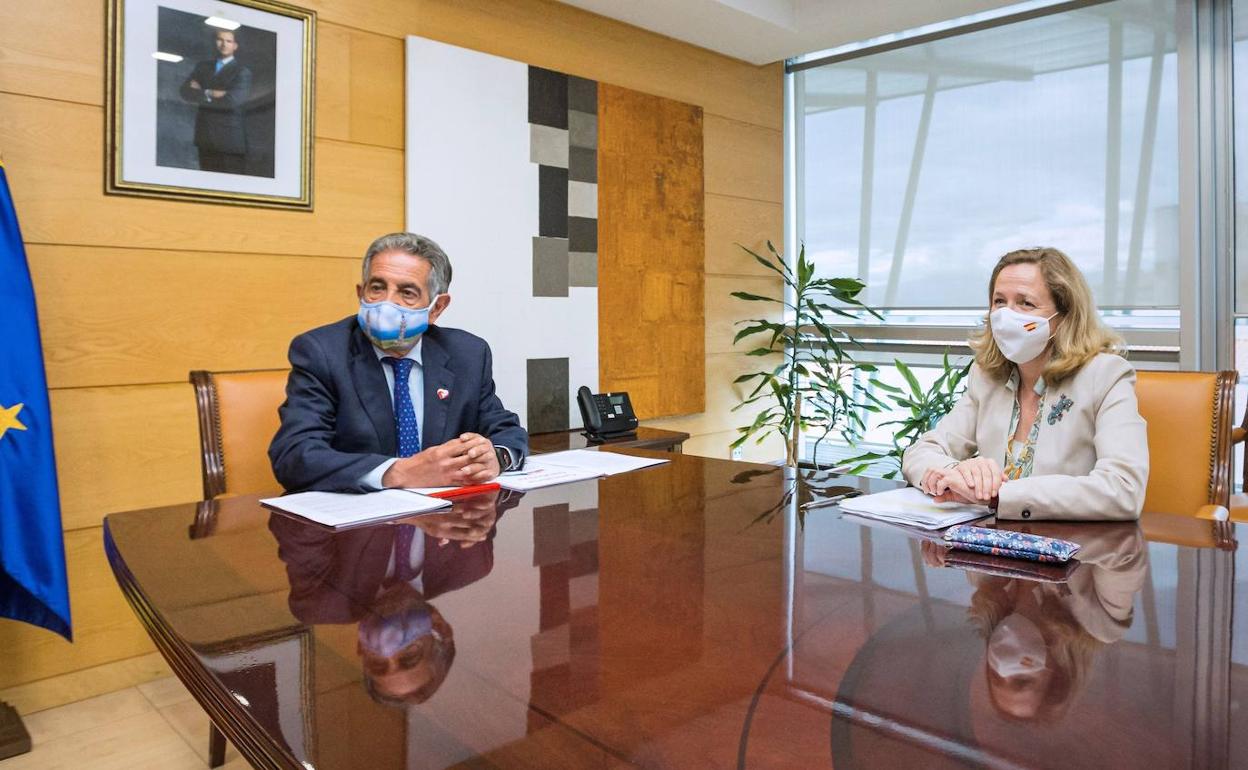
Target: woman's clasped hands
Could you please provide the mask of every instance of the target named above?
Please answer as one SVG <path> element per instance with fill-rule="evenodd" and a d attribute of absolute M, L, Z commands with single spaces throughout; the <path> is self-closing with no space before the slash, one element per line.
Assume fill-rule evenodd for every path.
<path fill-rule="evenodd" d="M 976 504 L 987 504 L 998 495 L 1000 489 L 1006 478 L 999 464 L 991 458 L 975 457 L 960 462 L 949 468 L 930 469 L 925 473 L 920 485 L 921 491 L 932 496 L 936 502 L 954 502 Z"/>

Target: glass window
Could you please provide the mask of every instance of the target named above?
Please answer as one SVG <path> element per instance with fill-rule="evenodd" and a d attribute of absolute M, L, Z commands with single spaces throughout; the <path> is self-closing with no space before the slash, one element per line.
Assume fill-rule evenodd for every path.
<path fill-rule="evenodd" d="M 797 146 L 799 234 L 823 275 L 858 276 L 868 283 L 863 300 L 876 308 L 983 309 L 991 267 L 1003 253 L 1022 246 L 1049 245 L 1063 249 L 1081 266 L 1101 308 L 1146 309 L 1174 319 L 1179 307 L 1178 164 L 1178 115 L 1174 0 L 1120 0 L 841 61 L 793 73 Z"/>

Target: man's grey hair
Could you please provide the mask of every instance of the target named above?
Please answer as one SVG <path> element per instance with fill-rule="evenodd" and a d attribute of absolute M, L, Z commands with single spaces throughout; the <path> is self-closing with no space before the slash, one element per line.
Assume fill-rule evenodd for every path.
<path fill-rule="evenodd" d="M 425 260 L 431 265 L 426 290 L 431 297 L 447 293 L 452 277 L 452 268 L 448 257 L 439 245 L 431 239 L 418 234 L 407 232 L 396 232 L 379 237 L 369 246 L 363 259 L 362 272 L 363 281 L 367 283 L 372 260 L 378 254 L 396 250 Z"/>

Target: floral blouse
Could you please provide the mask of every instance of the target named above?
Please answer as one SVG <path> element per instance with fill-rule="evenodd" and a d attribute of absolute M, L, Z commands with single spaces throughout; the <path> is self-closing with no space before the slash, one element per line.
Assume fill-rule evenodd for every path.
<path fill-rule="evenodd" d="M 1032 471 L 1034 458 L 1034 447 L 1039 434 L 1044 406 L 1046 386 L 1042 377 L 1037 380 L 1034 389 L 1040 398 L 1034 419 L 1025 439 L 1021 441 L 1015 439 L 1021 415 L 1020 398 L 1015 398 L 1009 430 L 1003 469 L 1007 479 L 1014 480 L 1029 477 Z M 1011 375 L 1009 385 L 1011 389 L 1017 391 L 1021 380 L 1016 369 Z"/>

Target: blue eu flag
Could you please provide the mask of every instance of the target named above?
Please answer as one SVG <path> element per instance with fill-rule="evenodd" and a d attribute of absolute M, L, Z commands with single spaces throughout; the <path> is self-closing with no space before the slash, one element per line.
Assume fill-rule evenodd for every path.
<path fill-rule="evenodd" d="M 67 578 L 48 397 L 33 288 L 4 167 L 0 161 L 0 615 L 47 628 L 72 641 Z"/>

